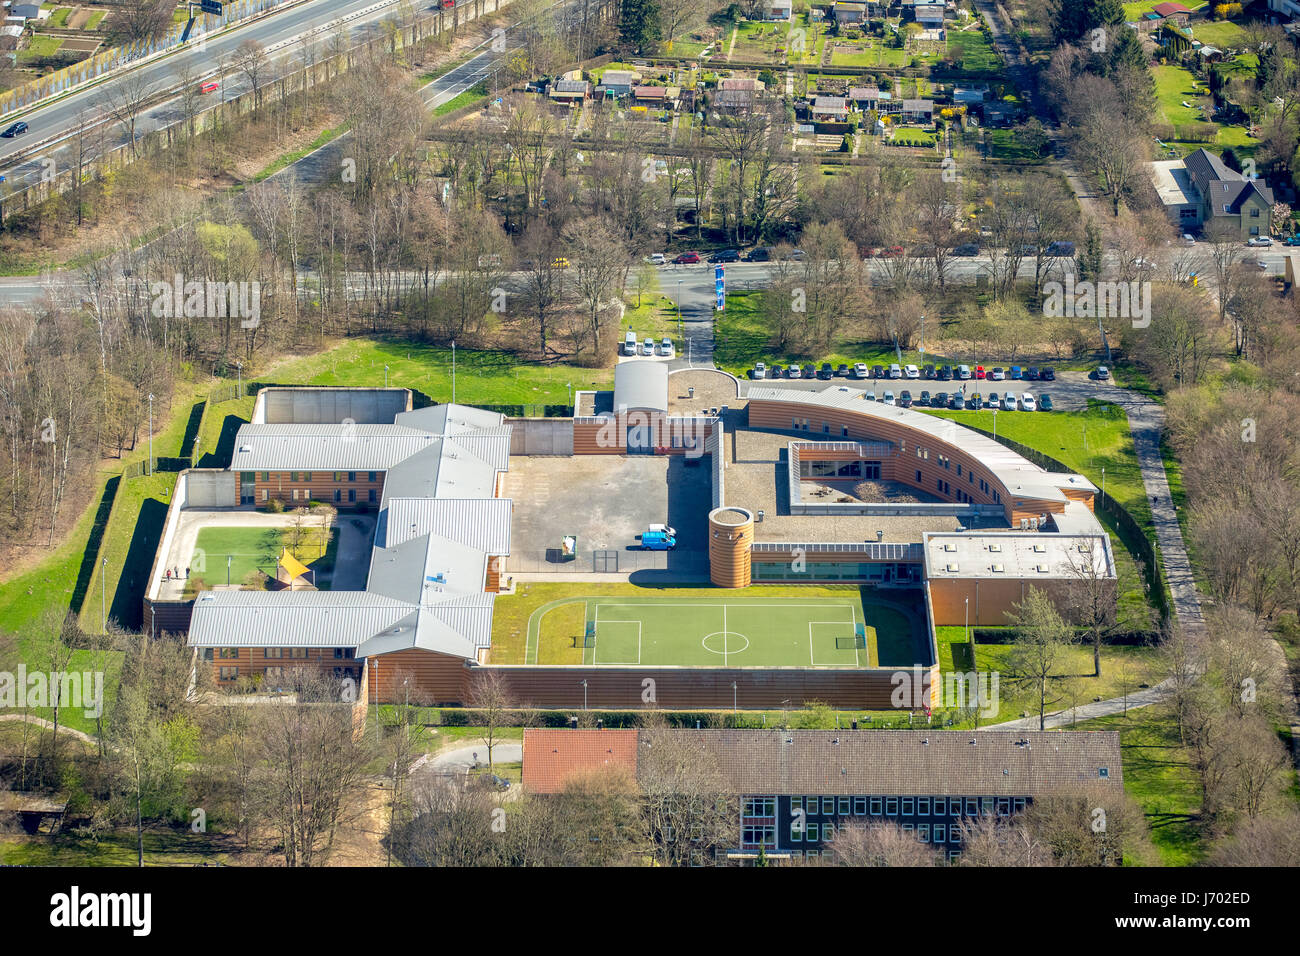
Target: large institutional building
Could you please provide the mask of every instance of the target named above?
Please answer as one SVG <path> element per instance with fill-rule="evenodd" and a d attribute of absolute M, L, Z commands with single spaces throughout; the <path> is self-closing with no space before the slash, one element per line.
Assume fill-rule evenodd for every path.
<path fill-rule="evenodd" d="M 1109 538 L 1093 514 L 1094 486 L 1080 475 L 1049 473 L 992 439 L 944 419 L 868 400 L 861 390 L 829 383 L 818 392 L 753 386 L 743 398 L 730 375 L 690 370 L 670 376 L 662 362 L 632 361 L 619 364 L 611 392 L 579 392 L 573 419 L 521 419 L 456 404 L 412 408 L 412 393 L 403 389 L 270 388 L 260 391 L 251 421 L 237 431 L 229 469 L 190 469 L 179 478 L 145 602 L 145 628 L 183 633 L 220 684 L 251 676 L 273 681 L 289 667 L 306 664 L 361 681 L 370 700 L 391 700 L 399 678 L 432 702 L 464 702 L 476 668 L 497 668 L 519 700 L 542 706 L 639 706 L 646 677 L 658 682 L 658 706 L 780 706 L 781 702 L 817 699 L 848 707 L 889 707 L 895 667 L 842 669 L 807 668 L 542 666 L 492 660 L 493 607 L 510 579 L 527 572 L 510 564 L 517 504 L 503 493 L 513 460 L 546 471 L 549 460 L 601 455 L 683 456 L 708 468 L 709 491 L 695 532 L 701 565 L 676 580 L 738 589 L 762 582 L 852 584 L 922 593 L 929 650 L 910 665 L 933 691 L 937 686 L 936 625 L 1000 625 L 1032 586 L 1063 600 L 1079 576 L 1115 577 Z M 289 508 L 321 501 L 374 521 L 367 553 L 347 558 L 352 587 L 244 590 L 235 582 L 186 595 L 161 569 L 188 564 L 194 523 L 231 524 L 230 512 L 265 513 L 275 501 Z M 852 490 L 882 488 L 881 500 L 865 500 Z"/>

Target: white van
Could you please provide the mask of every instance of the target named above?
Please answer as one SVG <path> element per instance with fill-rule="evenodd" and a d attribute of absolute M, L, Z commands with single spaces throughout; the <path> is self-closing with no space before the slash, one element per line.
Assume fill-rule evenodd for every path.
<path fill-rule="evenodd" d="M 628 331 L 625 336 L 624 349 L 625 354 L 630 355 L 636 355 L 638 348 L 638 340 L 635 331 Z"/>

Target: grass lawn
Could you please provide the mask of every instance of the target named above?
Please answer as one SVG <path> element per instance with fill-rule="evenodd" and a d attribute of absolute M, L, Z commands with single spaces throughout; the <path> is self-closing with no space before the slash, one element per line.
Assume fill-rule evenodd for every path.
<path fill-rule="evenodd" d="M 1002 69 L 1001 59 L 983 34 L 977 30 L 948 31 L 948 49 L 951 56 L 962 59 L 962 69 L 967 72 L 995 72 Z"/>
<path fill-rule="evenodd" d="M 358 339 L 345 342 L 322 353 L 291 360 L 274 368 L 266 377 L 278 382 L 311 385 L 378 387 L 384 383 L 387 364 L 389 387 L 408 387 L 421 390 L 440 403 L 452 400 L 450 348 L 376 340 Z M 506 352 L 458 349 L 456 401 L 467 404 L 569 404 L 568 383 L 576 390 L 611 385 L 613 376 L 611 370 L 525 363 Z"/>
<path fill-rule="evenodd" d="M 442 116 L 482 100 L 486 100 L 488 95 L 486 87 L 481 83 L 463 92 L 434 108 L 433 113 L 435 117 Z"/>
<path fill-rule="evenodd" d="M 107 15 L 107 11 L 96 11 L 90 16 L 85 25 L 85 30 L 93 30 L 97 28 L 100 23 L 104 20 Z"/>
<path fill-rule="evenodd" d="M 937 140 L 937 134 L 932 131 L 908 127 L 896 127 L 891 141 L 897 144 L 919 147 L 933 147 Z"/>
<path fill-rule="evenodd" d="M 1193 22 L 1192 28 L 1195 39 L 1206 45 L 1225 50 L 1230 47 L 1237 47 L 1244 43 L 1244 30 L 1241 25 L 1232 21 L 1204 20 Z M 1191 8 L 1193 4 L 1184 4 Z"/>
<path fill-rule="evenodd" d="M 1193 89 L 1193 75 L 1186 69 L 1175 66 L 1157 66 L 1152 71 L 1155 78 L 1157 101 L 1159 109 L 1165 122 L 1176 125 L 1205 122 L 1200 110 L 1183 106 L 1183 101 L 1194 104 L 1201 102 L 1209 104 L 1208 91 L 1199 93 Z"/>
<path fill-rule="evenodd" d="M 857 52 L 847 52 L 837 49 L 832 53 L 831 66 L 860 67 L 904 67 L 910 59 L 910 55 L 903 49 L 869 46 Z M 861 43 L 857 46 L 865 46 Z"/>
<path fill-rule="evenodd" d="M 911 666 L 924 652 L 924 635 L 916 632 L 906 615 L 890 606 L 865 603 L 861 596 L 849 593 L 837 598 L 778 598 L 732 595 L 717 591 L 702 597 L 635 595 L 627 597 L 572 598 L 568 603 L 544 606 L 529 619 L 527 663 L 536 663 L 540 654 L 559 663 L 707 666 L 756 666 L 871 667 L 882 655 L 887 665 Z M 585 608 L 581 619 L 571 610 L 575 603 Z M 860 642 L 855 637 L 861 624 L 866 634 Z"/>
<path fill-rule="evenodd" d="M 992 148 L 992 155 L 997 158 L 1028 160 L 1038 160 L 1043 158 L 1037 149 L 1033 149 L 1021 142 L 1017 131 L 1012 129 L 1001 129 L 993 128 L 985 131 Z"/>
<path fill-rule="evenodd" d="M 1190 866 L 1201 861 L 1205 853 L 1205 834 L 1200 816 L 1201 802 L 1198 784 L 1187 753 L 1181 746 L 1175 721 L 1162 706 L 1154 706 L 1130 711 L 1126 714 L 1080 722 L 1076 730 L 1120 730 L 1125 791 L 1142 807 L 1151 836 L 1162 863 L 1167 866 Z"/>
<path fill-rule="evenodd" d="M 18 58 L 19 62 L 29 61 L 52 55 L 61 47 L 63 42 L 62 38 L 41 34 L 33 34 L 30 39 L 30 43 L 26 49 L 19 51 Z"/>
<path fill-rule="evenodd" d="M 134 831 L 115 831 L 90 839 L 64 833 L 53 837 L 25 838 L 21 836 L 0 836 L 0 864 L 10 866 L 134 867 L 137 861 L 137 839 Z M 222 864 L 228 857 L 209 837 L 191 834 L 187 828 L 182 831 L 148 831 L 143 835 L 145 866 L 193 866 L 205 863 Z"/>
<path fill-rule="evenodd" d="M 275 577 L 278 560 L 283 548 L 289 548 L 289 530 L 282 528 L 250 527 L 204 527 L 199 530 L 191 563 L 191 582 L 197 590 L 225 582 L 227 558 L 230 558 L 230 583 L 237 585 L 256 571 L 271 579 Z M 321 530 L 314 521 L 309 526 L 305 542 L 296 549 L 290 549 L 293 556 L 320 575 L 332 571 L 332 550 L 336 548 L 337 528 L 332 529 L 328 543 L 322 542 Z"/>
<path fill-rule="evenodd" d="M 261 182 L 330 142 L 344 132 L 346 128 L 345 123 L 330 129 L 326 129 L 309 144 L 303 148 L 280 155 L 254 176 L 254 182 Z"/>
<path fill-rule="evenodd" d="M 49 25 L 56 28 L 65 28 L 73 9 L 69 7 L 60 7 L 53 12 L 48 21 Z"/>

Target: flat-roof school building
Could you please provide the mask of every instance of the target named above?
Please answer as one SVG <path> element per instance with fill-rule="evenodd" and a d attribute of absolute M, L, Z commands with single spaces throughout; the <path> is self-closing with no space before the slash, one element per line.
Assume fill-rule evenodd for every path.
<path fill-rule="evenodd" d="M 360 681 L 371 700 L 394 700 L 399 680 L 412 680 L 428 702 L 465 703 L 476 667 L 497 670 L 518 700 L 538 706 L 642 707 L 645 680 L 654 679 L 660 707 L 770 706 L 815 699 L 846 707 L 891 708 L 892 678 L 901 666 L 917 670 L 932 699 L 938 687 L 936 625 L 1006 625 L 1008 612 L 1036 586 L 1062 605 L 1080 576 L 1115 577 L 1109 538 L 1092 511 L 1095 487 L 1080 475 L 1050 473 L 990 438 L 938 417 L 868 401 L 861 390 L 830 384 L 819 393 L 754 386 L 745 397 L 726 374 L 695 369 L 669 375 L 665 363 L 627 360 L 617 367 L 613 392 L 578 392 L 574 419 L 507 419 L 499 413 L 455 404 L 414 409 L 405 389 L 270 388 L 260 391 L 250 423 L 237 430 L 229 469 L 189 469 L 178 477 L 144 602 L 146 630 L 183 632 L 220 684 L 258 675 L 270 682 L 293 666 L 308 665 Z M 492 658 L 493 614 L 505 578 L 526 573 L 510 566 L 512 523 L 522 543 L 529 515 L 557 509 L 553 499 L 525 500 L 561 458 L 579 459 L 577 498 L 609 495 L 609 478 L 636 460 L 603 463 L 597 455 L 684 455 L 667 463 L 699 464 L 697 509 L 677 524 L 679 549 L 685 540 L 720 593 L 763 582 L 867 585 L 909 607 L 916 644 L 833 663 L 809 651 L 817 666 L 644 664 L 637 637 L 631 664 L 597 664 L 594 653 L 557 665 Z M 324 581 L 295 584 L 293 569 L 268 590 L 243 589 L 223 564 L 220 577 L 181 582 L 164 571 L 196 555 L 197 525 L 288 528 L 288 510 L 321 501 L 338 507 L 338 558 Z M 546 569 L 576 582 L 612 580 L 595 564 L 576 574 L 568 564 Z M 617 540 L 597 547 L 638 547 L 625 528 Z M 506 491 L 512 453 L 523 482 Z"/>

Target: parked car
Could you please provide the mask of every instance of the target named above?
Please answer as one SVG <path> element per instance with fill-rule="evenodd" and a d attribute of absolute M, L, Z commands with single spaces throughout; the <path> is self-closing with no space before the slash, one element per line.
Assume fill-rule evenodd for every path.
<path fill-rule="evenodd" d="M 928 390 L 922 390 L 915 403 L 921 406 L 927 406 L 930 404 L 931 394 Z"/>
<path fill-rule="evenodd" d="M 1269 236 L 1253 236 L 1247 240 L 1247 245 L 1251 247 L 1268 247 L 1272 246 L 1273 242 Z"/>
<path fill-rule="evenodd" d="M 979 255 L 979 244 L 972 242 L 970 243 L 964 243 L 957 246 L 953 249 L 953 255 L 959 257 L 973 257 Z"/>
<path fill-rule="evenodd" d="M 895 394 L 892 391 L 886 390 L 883 395 L 883 404 L 893 406 L 896 402 Z"/>
<path fill-rule="evenodd" d="M 987 373 L 985 369 L 982 365 L 976 365 L 974 371 L 974 375 L 975 379 L 980 380 L 986 379 Z"/>
<path fill-rule="evenodd" d="M 989 408 L 995 409 L 1000 408 L 1000 392 L 994 391 L 989 393 L 986 401 Z"/>
<path fill-rule="evenodd" d="M 755 363 L 754 368 L 751 373 L 751 378 L 755 380 L 761 380 L 765 378 L 767 370 L 766 366 L 764 362 L 759 361 Z"/>
<path fill-rule="evenodd" d="M 1023 369 L 1019 366 L 1012 366 L 1010 369 L 1010 378 L 1013 380 L 1023 380 Z"/>
<path fill-rule="evenodd" d="M 954 375 L 952 367 L 948 365 L 944 365 L 938 370 L 937 375 L 938 380 L 945 381 L 951 381 Z"/>
<path fill-rule="evenodd" d="M 1032 366 L 1025 369 L 1024 378 L 1027 380 L 1035 381 L 1039 380 L 1040 372 L 1038 368 Z"/>
<path fill-rule="evenodd" d="M 913 364 L 904 365 L 903 372 L 905 378 L 911 380 L 915 380 L 920 378 L 920 372 L 917 366 Z"/>
<path fill-rule="evenodd" d="M 662 253 L 654 253 L 645 257 L 645 262 L 655 265 L 665 265 L 667 262 L 666 256 Z"/>
<path fill-rule="evenodd" d="M 202 94 L 207 94 L 215 92 L 219 89 L 220 85 L 218 81 L 208 81 L 201 84 L 198 91 Z"/>
<path fill-rule="evenodd" d="M 898 379 L 903 377 L 903 373 L 900 365 L 896 363 L 891 363 L 889 367 L 887 377 L 890 379 Z"/>
<path fill-rule="evenodd" d="M 871 375 L 873 379 L 880 379 L 885 377 L 885 371 L 884 366 L 878 364 L 871 367 Z"/>
<path fill-rule="evenodd" d="M 870 402 L 876 402 L 876 393 L 873 391 L 867 391 L 864 397 L 864 400 Z"/>
<path fill-rule="evenodd" d="M 952 410 L 960 410 L 964 409 L 964 399 L 960 392 L 952 392 L 949 398 L 949 408 Z"/>
<path fill-rule="evenodd" d="M 669 337 L 665 337 L 661 340 L 659 354 L 665 357 L 672 358 L 675 353 L 675 348 L 672 341 Z"/>
<path fill-rule="evenodd" d="M 930 380 L 935 380 L 936 369 L 934 364 L 925 364 L 922 369 L 922 374 L 925 379 Z"/>
<path fill-rule="evenodd" d="M 12 138 L 27 133 L 29 129 L 28 123 L 20 121 L 12 124 L 3 131 L 0 135 L 5 138 Z"/>
<path fill-rule="evenodd" d="M 647 527 L 647 533 L 661 533 L 666 534 L 672 537 L 676 537 L 676 532 L 673 527 L 662 523 L 650 523 Z"/>
<path fill-rule="evenodd" d="M 841 363 L 836 368 L 834 372 L 835 377 L 847 377 L 849 374 L 849 368 L 847 364 Z"/>
<path fill-rule="evenodd" d="M 1073 242 L 1067 241 L 1054 241 L 1047 246 L 1046 253 L 1048 256 L 1059 257 L 1066 257 L 1075 255 L 1075 246 Z"/>
<path fill-rule="evenodd" d="M 1182 233 L 1181 240 L 1184 246 L 1195 246 L 1195 238 L 1189 233 Z"/>
<path fill-rule="evenodd" d="M 812 363 L 808 363 L 803 366 L 802 374 L 802 378 L 807 379 L 813 379 L 817 377 L 817 369 Z"/>
<path fill-rule="evenodd" d="M 966 398 L 966 407 L 973 410 L 978 410 L 983 408 L 983 398 L 981 394 L 976 391 Z"/>
<path fill-rule="evenodd" d="M 784 373 L 784 367 L 777 363 L 774 363 L 766 369 L 765 378 L 774 380 L 782 378 Z"/>
<path fill-rule="evenodd" d="M 787 261 L 803 261 L 805 255 L 803 251 L 799 249 L 792 249 L 781 256 L 782 260 Z"/>
<path fill-rule="evenodd" d="M 1284 245 L 1289 246 L 1300 246 L 1300 235 L 1293 235 L 1286 238 L 1283 242 Z"/>
<path fill-rule="evenodd" d="M 864 379 L 868 377 L 869 371 L 865 363 L 859 362 L 854 364 L 852 371 L 852 378 L 857 379 Z"/>
<path fill-rule="evenodd" d="M 652 533 L 648 532 L 642 535 L 641 540 L 641 545 L 643 550 L 665 551 L 675 548 L 675 537 L 661 532 Z"/>
<path fill-rule="evenodd" d="M 970 366 L 962 364 L 957 367 L 957 378 L 962 381 L 971 380 L 972 378 L 972 372 Z"/>
<path fill-rule="evenodd" d="M 943 392 L 935 392 L 930 399 L 929 405 L 933 408 L 946 408 L 948 401 L 947 393 Z"/>
<path fill-rule="evenodd" d="M 1043 367 L 1040 371 L 1040 379 L 1044 381 L 1055 381 L 1055 373 L 1053 367 Z"/>
<path fill-rule="evenodd" d="M 1110 377 L 1110 372 L 1107 366 L 1103 365 L 1097 367 L 1094 373 L 1095 378 L 1099 380 L 1108 380 Z"/>
<path fill-rule="evenodd" d="M 744 257 L 745 261 L 752 262 L 766 262 L 771 260 L 772 256 L 772 250 L 767 247 L 755 247 Z"/>
<path fill-rule="evenodd" d="M 678 255 L 672 260 L 673 264 L 697 264 L 701 262 L 701 258 L 699 252 L 685 252 Z"/>
<path fill-rule="evenodd" d="M 653 356 L 655 353 L 655 347 L 654 340 L 647 336 L 642 345 L 642 350 L 641 354 L 645 356 Z"/>
<path fill-rule="evenodd" d="M 1053 408 L 1052 400 L 1049 394 L 1044 393 L 1040 395 L 1038 406 L 1040 411 L 1051 411 Z"/>
<path fill-rule="evenodd" d="M 786 377 L 790 379 L 801 379 L 801 370 L 799 365 L 793 363 L 787 368 Z"/>
<path fill-rule="evenodd" d="M 817 377 L 824 380 L 832 379 L 834 372 L 833 366 L 829 363 L 823 363 L 817 373 Z"/>
<path fill-rule="evenodd" d="M 727 249 L 718 251 L 709 256 L 707 261 L 710 263 L 728 263 L 740 261 L 740 255 L 738 250 L 732 249 Z"/>
<path fill-rule="evenodd" d="M 1020 401 L 1021 409 L 1025 411 L 1032 411 L 1036 410 L 1036 405 L 1034 397 L 1031 393 L 1026 392 L 1022 394 Z"/>
<path fill-rule="evenodd" d="M 1006 377 L 1004 369 L 1001 367 L 994 367 L 989 375 L 989 379 L 996 381 L 1004 381 Z"/>
<path fill-rule="evenodd" d="M 899 395 L 898 400 L 899 407 L 910 408 L 914 402 L 910 391 L 906 390 L 902 390 Z"/>

